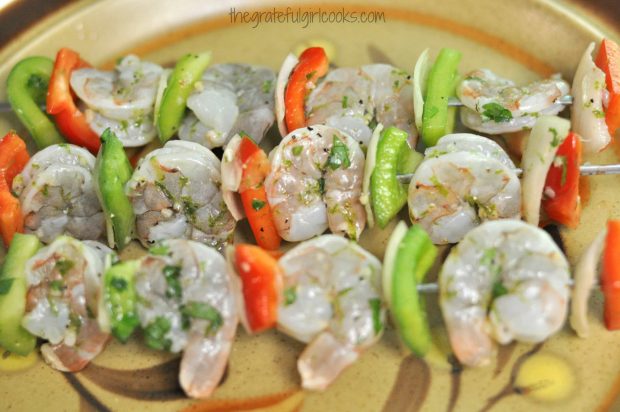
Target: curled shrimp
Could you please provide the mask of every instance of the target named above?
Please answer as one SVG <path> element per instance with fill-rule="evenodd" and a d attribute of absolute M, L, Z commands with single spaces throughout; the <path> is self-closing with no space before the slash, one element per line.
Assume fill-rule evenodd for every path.
<path fill-rule="evenodd" d="M 302 378 L 302 386 L 307 389 L 322 390 L 332 383 L 343 370 L 357 359 L 362 351 L 379 340 L 385 324 L 385 309 L 381 302 L 381 263 L 372 255 L 351 241 L 335 235 L 325 235 L 303 243 L 286 253 L 279 261 L 284 283 L 284 295 L 278 310 L 278 327 L 289 335 L 308 344 L 298 361 L 298 369 Z"/>
<path fill-rule="evenodd" d="M 94 156 L 84 149 L 70 144 L 59 144 L 50 146 L 34 155 L 21 173 L 13 180 L 13 190 L 19 197 L 24 218 L 25 231 L 36 235 L 43 243 L 49 243 L 62 234 L 69 235 L 81 240 L 100 240 L 105 234 L 105 218 L 95 191 L 93 175 L 95 160 Z"/>
<path fill-rule="evenodd" d="M 482 133 L 499 134 L 518 131 L 531 128 L 539 115 L 555 115 L 563 110 L 565 106 L 555 101 L 569 92 L 569 85 L 559 75 L 555 75 L 548 79 L 537 81 L 525 86 L 517 86 L 510 80 L 502 78 L 487 69 L 479 69 L 469 73 L 456 89 L 457 95 L 465 107 L 461 109 L 461 120 L 465 126 Z"/>
<path fill-rule="evenodd" d="M 199 143 L 209 148 L 224 146 L 237 133 L 244 132 L 258 142 L 262 139 L 275 120 L 274 109 L 274 98 L 275 74 L 271 69 L 244 64 L 220 64 L 208 68 L 204 73 L 197 89 L 190 96 L 186 102 L 190 112 L 184 120 L 179 131 L 179 138 Z"/>
<path fill-rule="evenodd" d="M 494 340 L 504 345 L 514 340 L 532 343 L 541 342 L 561 329 L 567 314 L 570 276 L 568 262 L 550 236 L 542 230 L 518 220 L 503 220 L 484 223 L 466 235 L 462 241 L 451 251 L 442 268 L 439 280 L 441 309 L 448 331 L 452 347 L 459 361 L 466 365 L 475 366 L 488 363 L 494 351 Z"/>
<path fill-rule="evenodd" d="M 191 397 L 207 398 L 218 385 L 225 370 L 238 322 L 238 316 L 232 287 L 225 260 L 217 251 L 198 242 L 177 239 L 160 242 L 157 255 L 150 254 L 142 258 L 136 274 L 137 311 L 148 345 L 154 348 L 177 352 L 184 351 L 181 363 L 179 380 L 184 391 Z"/>
<path fill-rule="evenodd" d="M 46 362 L 57 370 L 75 372 L 82 369 L 103 350 L 110 336 L 99 329 L 97 319 L 98 303 L 97 299 L 107 256 L 112 255 L 112 251 L 101 243 L 89 241 L 81 242 L 70 237 L 62 236 L 35 254 L 26 264 L 26 280 L 28 286 L 26 312 L 22 322 L 23 327 L 34 335 L 49 341 L 40 348 Z"/>
<path fill-rule="evenodd" d="M 116 66 L 114 71 L 104 71 L 90 68 L 86 68 L 73 71 L 70 80 L 71 88 L 87 107 L 85 113 L 90 126 L 100 136 L 106 128 L 111 128 L 119 138 L 125 146 L 141 146 L 152 140 L 156 135 L 156 129 L 153 122 L 153 114 L 156 94 L 159 80 L 163 72 L 161 67 L 153 63 L 140 61 L 137 56 L 130 55 L 121 59 Z"/>
<path fill-rule="evenodd" d="M 216 247 L 222 247 L 231 237 L 235 227 L 235 221 L 224 203 L 220 189 L 221 184 L 220 161 L 210 150 L 194 142 L 178 141 L 170 141 L 162 148 L 149 153 L 136 169 L 126 188 L 126 192 L 132 203 L 136 218 L 136 232 L 143 245 L 148 246 L 160 240 L 172 238 L 185 238 L 198 241 Z"/>
<path fill-rule="evenodd" d="M 306 106 L 308 125 L 323 124 L 340 129 L 348 134 L 361 144 L 367 145 L 372 136 L 373 124 L 382 123 L 385 127 L 394 126 L 409 133 L 410 143 L 414 148 L 417 137 L 417 133 L 413 119 L 413 89 L 411 77 L 407 72 L 386 64 L 375 64 L 354 68 L 340 68 L 331 71 L 309 95 Z"/>
<path fill-rule="evenodd" d="M 408 200 L 410 218 L 413 222 L 421 225 L 428 233 L 435 244 L 455 243 L 461 240 L 464 235 L 483 221 L 507 218 L 520 218 L 520 182 L 515 172 L 515 166 L 500 146 L 488 139 L 470 134 L 457 134 L 444 136 L 435 146 L 426 150 L 425 158 L 416 171 L 409 187 Z"/>
<path fill-rule="evenodd" d="M 302 241 L 321 234 L 329 227 L 333 233 L 343 234 L 352 239 L 358 239 L 364 229 L 366 221 L 365 209 L 360 201 L 364 168 L 364 155 L 358 143 L 345 133 L 333 127 L 318 125 L 296 130 L 287 135 L 272 153 L 271 160 L 271 170 L 265 181 L 265 186 L 269 203 L 272 208 L 275 225 L 281 237 L 289 241 Z"/>

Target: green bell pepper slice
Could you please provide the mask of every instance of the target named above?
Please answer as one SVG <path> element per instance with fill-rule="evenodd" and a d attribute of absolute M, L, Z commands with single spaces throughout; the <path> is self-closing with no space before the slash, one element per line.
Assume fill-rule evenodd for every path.
<path fill-rule="evenodd" d="M 7 81 L 7 96 L 11 107 L 19 119 L 26 128 L 39 149 L 55 144 L 61 143 L 65 141 L 54 124 L 40 107 L 45 104 L 49 81 L 52 73 L 54 62 L 50 58 L 34 56 L 26 58 L 17 63 L 10 72 Z"/>
<path fill-rule="evenodd" d="M 190 94 L 194 89 L 195 84 L 201 77 L 211 60 L 211 52 L 205 52 L 198 54 L 187 54 L 178 61 L 168 80 L 168 84 L 164 91 L 161 102 L 158 109 L 155 114 L 159 137 L 163 144 L 176 134 L 182 121 L 186 107 L 187 100 Z"/>
<path fill-rule="evenodd" d="M 99 323 L 108 326 L 103 329 L 109 329 L 114 336 L 123 343 L 127 341 L 135 329 L 140 324 L 136 308 L 137 294 L 136 296 L 134 276 L 140 264 L 138 260 L 130 260 L 117 263 L 108 268 L 103 277 L 103 310 L 108 319 Z"/>
<path fill-rule="evenodd" d="M 440 52 L 428 75 L 427 88 L 424 105 L 422 121 L 422 137 L 424 144 L 428 147 L 434 146 L 441 137 L 452 132 L 454 128 L 456 109 L 448 106 L 448 101 L 449 97 L 454 96 L 457 83 L 459 79 L 458 67 L 461 57 L 461 53 L 455 49 L 444 48 Z"/>
<path fill-rule="evenodd" d="M 104 211 L 108 232 L 108 242 L 111 248 L 115 246 L 120 251 L 131 241 L 135 222 L 135 217 L 132 204 L 125 193 L 125 185 L 132 176 L 133 170 L 120 140 L 110 129 L 106 129 L 101 137 L 102 146 L 99 152 L 95 169 L 97 191 Z"/>
<path fill-rule="evenodd" d="M 407 230 L 405 222 L 400 222 L 390 238 L 386 252 L 383 277 L 386 300 L 389 304 L 396 325 L 402 340 L 409 349 L 418 356 L 425 356 L 432 344 L 431 335 L 424 303 L 424 298 L 418 293 L 417 285 L 423 282 L 426 274 L 433 264 L 437 255 L 437 249 L 426 232 L 416 224 Z"/>
<path fill-rule="evenodd" d="M 373 214 L 377 223 L 382 229 L 391 221 L 407 202 L 407 185 L 398 181 L 397 174 L 402 173 L 412 173 L 423 158 L 409 147 L 407 141 L 407 133 L 395 127 L 389 127 L 382 132 L 376 148 L 376 159 L 370 182 L 370 197 Z"/>
<path fill-rule="evenodd" d="M 36 236 L 16 233 L 13 239 L 0 273 L 0 346 L 9 351 L 23 356 L 27 355 L 35 348 L 36 338 L 21 326 L 21 322 L 25 312 L 27 288 L 25 273 L 25 267 L 27 260 L 34 256 L 42 245 Z"/>

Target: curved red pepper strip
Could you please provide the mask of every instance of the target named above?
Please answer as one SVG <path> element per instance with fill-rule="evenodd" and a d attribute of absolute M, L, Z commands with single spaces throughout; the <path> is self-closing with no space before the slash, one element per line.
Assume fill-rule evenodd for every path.
<path fill-rule="evenodd" d="M 323 48 L 317 47 L 312 47 L 305 50 L 299 57 L 299 62 L 293 70 L 289 78 L 285 92 L 285 121 L 288 132 L 306 126 L 305 107 L 305 99 L 310 90 L 309 84 L 316 84 L 319 78 L 323 76 L 327 73 L 329 64 L 328 59 Z"/>
<path fill-rule="evenodd" d="M 70 77 L 73 70 L 82 68 L 91 67 L 89 64 L 81 59 L 78 53 L 68 48 L 61 48 L 57 54 L 52 74 L 50 79 L 46 103 L 46 109 L 48 113 L 54 116 L 58 128 L 62 134 L 66 137 L 69 142 L 84 147 L 96 155 L 100 146 L 99 136 L 90 127 L 84 114 L 79 110 L 74 101 L 74 97 L 70 87 Z"/>
<path fill-rule="evenodd" d="M 620 220 L 608 221 L 608 227 L 604 252 L 603 255 L 603 270 L 601 282 L 602 290 L 605 298 L 604 309 L 604 317 L 606 326 L 608 330 L 615 330 L 620 329 L 620 233 Z"/>
<path fill-rule="evenodd" d="M 611 136 L 613 137 L 615 133 L 620 127 L 620 45 L 609 39 L 603 39 L 597 56 L 595 61 L 597 66 L 606 73 L 606 85 L 609 92 L 609 101 L 606 112 L 606 122 Z"/>
<path fill-rule="evenodd" d="M 22 171 L 25 166 L 30 159 L 25 142 L 12 130 L 0 141 L 0 235 L 6 247 L 8 247 L 15 233 L 19 232 L 22 233 L 24 221 L 20 205 L 19 200 L 13 196 L 10 189 L 15 176 Z"/>
<path fill-rule="evenodd" d="M 259 332 L 274 327 L 277 320 L 278 297 L 281 287 L 281 276 L 276 259 L 268 252 L 257 246 L 238 243 L 235 247 L 234 259 L 237 272 L 242 282 L 242 291 L 248 325 L 252 332 Z"/>
<path fill-rule="evenodd" d="M 575 228 L 579 223 L 580 219 L 581 205 L 579 195 L 579 186 L 580 176 L 579 167 L 581 163 L 582 151 L 582 145 L 580 137 L 572 131 L 565 139 L 558 149 L 555 160 L 548 172 L 545 185 L 545 192 L 552 192 L 553 196 L 544 198 L 542 202 L 542 206 L 548 217 L 552 220 L 571 228 Z"/>

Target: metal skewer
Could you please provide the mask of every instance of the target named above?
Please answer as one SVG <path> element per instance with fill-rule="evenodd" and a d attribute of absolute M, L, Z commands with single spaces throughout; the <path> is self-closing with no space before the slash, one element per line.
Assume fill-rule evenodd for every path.
<path fill-rule="evenodd" d="M 564 95 L 555 100 L 555 104 L 569 105 L 573 103 L 573 97 L 570 95 Z M 456 97 L 449 97 L 448 102 L 448 106 L 453 106 L 457 107 L 459 106 L 463 106 L 463 103 Z"/>
<path fill-rule="evenodd" d="M 580 175 L 584 176 L 603 175 L 613 175 L 620 174 L 620 164 L 611 164 L 609 165 L 584 165 L 580 166 Z M 397 177 L 398 181 L 402 183 L 409 183 L 413 177 L 413 174 L 398 174 Z M 521 175 L 523 170 L 518 168 L 515 171 L 517 175 Z"/>

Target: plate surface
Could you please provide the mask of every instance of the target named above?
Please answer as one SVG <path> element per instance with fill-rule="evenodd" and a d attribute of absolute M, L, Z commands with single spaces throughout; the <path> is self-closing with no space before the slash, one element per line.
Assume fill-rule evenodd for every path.
<path fill-rule="evenodd" d="M 462 72 L 485 66 L 521 83 L 559 71 L 569 80 L 586 45 L 607 35 L 571 11 L 569 7 L 545 0 L 520 0 L 391 1 L 388 7 L 379 3 L 344 1 L 320 6 L 324 12 L 383 12 L 384 23 L 307 23 L 244 23 L 231 21 L 231 6 L 238 12 L 285 10 L 318 11 L 318 3 L 306 2 L 301 6 L 283 2 L 179 0 L 111 0 L 74 3 L 31 28 L 0 52 L 0 96 L 5 96 L 4 85 L 9 69 L 24 56 L 41 55 L 52 57 L 61 46 L 70 46 L 95 65 L 111 66 L 116 58 L 130 52 L 166 65 L 190 51 L 213 50 L 214 62 L 244 62 L 268 66 L 276 70 L 287 53 L 318 41 L 334 46 L 333 62 L 339 66 L 352 66 L 375 62 L 389 62 L 410 71 L 419 53 L 427 47 L 436 52 L 440 47 L 455 47 L 463 52 Z M 334 411 L 499 410 L 590 410 L 620 407 L 617 401 L 620 384 L 620 335 L 606 332 L 602 324 L 601 296 L 596 295 L 591 306 L 592 337 L 581 340 L 567 327 L 543 345 L 510 345 L 500 349 L 495 363 L 485 368 L 464 370 L 450 362 L 435 296 L 428 297 L 437 348 L 424 362 L 404 353 L 393 330 L 388 330 L 379 344 L 370 349 L 324 393 L 302 393 L 295 363 L 304 346 L 275 331 L 252 337 L 239 330 L 226 377 L 211 399 L 199 403 L 200 410 L 234 410 L 264 407 L 280 410 Z M 57 373 L 36 358 L 21 371 L 0 372 L 0 410 L 178 410 L 196 403 L 183 397 L 177 384 L 178 361 L 174 357 L 146 349 L 137 337 L 125 346 L 114 342 L 84 372 L 72 375 Z M 572 264 L 609 218 L 620 216 L 620 177 L 597 177 L 590 182 L 590 195 L 578 229 L 560 233 Z M 364 234 L 362 244 L 381 257 L 388 231 L 371 231 Z M 23 129 L 11 114 L 0 116 L 0 130 Z M 612 149 L 586 160 L 596 164 L 619 161 Z"/>

